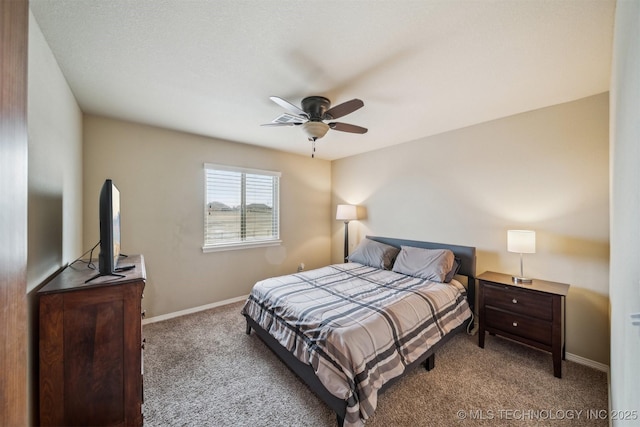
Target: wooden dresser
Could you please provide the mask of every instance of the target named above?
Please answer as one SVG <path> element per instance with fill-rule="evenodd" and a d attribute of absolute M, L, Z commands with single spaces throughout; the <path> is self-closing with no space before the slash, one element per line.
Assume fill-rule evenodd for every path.
<path fill-rule="evenodd" d="M 534 279 L 531 284 L 517 284 L 512 281 L 512 276 L 493 272 L 486 272 L 478 276 L 479 284 L 479 347 L 484 348 L 485 332 L 503 336 L 511 339 L 552 353 L 554 376 L 561 378 L 561 363 L 564 358 L 564 322 L 565 298 L 569 288 L 567 284 L 545 281 Z"/>
<path fill-rule="evenodd" d="M 142 353 L 143 347 L 141 320 L 141 301 L 146 279 L 144 260 L 141 255 L 121 259 L 120 264 L 135 265 L 133 269 L 123 272 L 124 278 L 109 276 L 100 277 L 85 284 L 85 280 L 95 275 L 95 271 L 87 268 L 85 263 L 69 266 L 39 291 L 39 360 L 40 426 L 141 426 L 143 422 L 142 407 L 143 396 Z"/>

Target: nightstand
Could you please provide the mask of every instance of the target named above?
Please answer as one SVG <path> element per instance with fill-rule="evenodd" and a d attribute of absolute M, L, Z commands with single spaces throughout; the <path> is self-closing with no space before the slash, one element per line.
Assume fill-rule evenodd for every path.
<path fill-rule="evenodd" d="M 484 349 L 485 332 L 505 337 L 552 353 L 554 377 L 561 378 L 561 363 L 564 358 L 564 336 L 565 298 L 569 288 L 568 284 L 559 283 L 534 279 L 531 284 L 517 284 L 513 282 L 511 275 L 492 272 L 486 272 L 477 277 L 479 281 L 479 346 Z"/>

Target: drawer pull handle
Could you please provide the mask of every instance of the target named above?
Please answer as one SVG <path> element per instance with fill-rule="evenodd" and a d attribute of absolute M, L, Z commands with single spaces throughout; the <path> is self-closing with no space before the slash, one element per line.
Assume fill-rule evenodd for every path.
<path fill-rule="evenodd" d="M 519 301 L 515 298 L 513 298 L 512 303 L 517 304 L 518 302 Z"/>
<path fill-rule="evenodd" d="M 517 328 L 518 324 L 517 322 L 513 322 L 512 324 L 515 328 L 516 326 Z"/>

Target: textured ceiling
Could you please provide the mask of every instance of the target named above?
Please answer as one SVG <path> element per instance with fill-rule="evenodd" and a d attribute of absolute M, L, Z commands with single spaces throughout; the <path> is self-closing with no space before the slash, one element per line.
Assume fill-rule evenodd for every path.
<path fill-rule="evenodd" d="M 30 0 L 31 8 L 83 112 L 130 120 L 207 136 L 310 155 L 311 145 L 299 127 L 260 127 L 285 111 L 268 98 L 274 94 L 299 106 L 302 98 L 309 95 L 325 95 L 335 105 L 354 98 L 363 99 L 365 107 L 338 120 L 370 129 L 364 136 L 332 130 L 317 142 L 317 158 L 335 159 L 607 91 L 609 86 L 615 0 L 535 0 L 307 1 L 260 0 Z"/>

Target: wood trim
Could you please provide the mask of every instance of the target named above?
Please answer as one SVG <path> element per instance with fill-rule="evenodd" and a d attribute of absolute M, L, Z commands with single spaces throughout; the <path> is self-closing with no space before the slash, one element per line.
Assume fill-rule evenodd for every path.
<path fill-rule="evenodd" d="M 27 114 L 28 19 L 28 0 L 0 0 L 0 200 L 2 204 L 0 211 L 0 235 L 3 241 L 0 247 L 0 373 L 0 425 L 27 425 L 27 322 L 26 277 L 27 255 L 27 165 L 28 161 Z"/>

